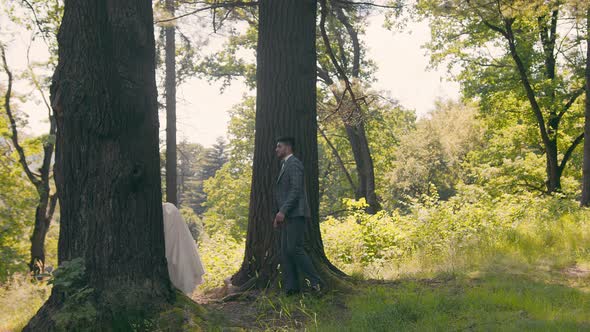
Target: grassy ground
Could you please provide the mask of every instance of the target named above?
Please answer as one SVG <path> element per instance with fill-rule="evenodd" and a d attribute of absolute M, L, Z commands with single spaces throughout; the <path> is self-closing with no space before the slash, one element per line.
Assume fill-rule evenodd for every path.
<path fill-rule="evenodd" d="M 543 264 L 530 265 L 520 261 L 499 259 L 482 270 L 439 273 L 435 277 L 424 278 L 417 276 L 394 280 L 360 282 L 356 290 L 346 293 L 329 294 L 319 299 L 308 296 L 286 297 L 270 293 L 260 293 L 223 303 L 217 299 L 200 299 L 209 314 L 210 330 L 261 330 L 276 331 L 297 330 L 320 331 L 566 331 L 590 331 L 590 265 L 555 266 Z M 10 294 L 12 306 L 3 306 L 0 323 L 0 331 L 18 331 L 36 309 L 31 304 L 33 298 L 35 306 L 41 305 L 41 298 L 48 292 L 47 288 L 32 288 L 23 283 Z"/>
<path fill-rule="evenodd" d="M 461 276 L 430 280 L 407 280 L 394 284 L 365 287 L 355 295 L 350 296 L 346 302 L 347 307 L 345 316 L 338 310 L 326 313 L 326 318 L 310 328 L 319 331 L 459 331 L 463 330 L 476 331 L 590 331 L 590 293 L 579 288 L 557 283 L 543 282 L 524 274 L 509 274 L 501 273 L 475 277 Z M 584 284 L 588 287 L 588 273 Z"/>
<path fill-rule="evenodd" d="M 322 331 L 590 331 L 590 211 L 573 208 L 571 213 L 558 210 L 551 213 L 528 206 L 510 210 L 499 204 L 498 211 L 515 210 L 514 216 L 504 217 L 501 213 L 487 214 L 480 218 L 487 225 L 486 232 L 470 230 L 473 236 L 457 242 L 443 242 L 434 250 L 417 251 L 405 259 L 385 261 L 377 265 L 342 267 L 350 274 L 363 278 L 378 278 L 383 281 L 360 281 L 355 290 L 345 293 L 328 294 L 320 299 L 304 296 L 287 298 L 273 293 L 257 293 L 225 302 L 221 301 L 221 292 L 211 297 L 201 296 L 196 298 L 208 312 L 208 330 L 270 331 L 295 330 Z M 25 276 L 16 277 L 0 288 L 0 331 L 18 331 L 35 312 L 49 294 L 49 286 L 28 281 Z M 215 282 L 220 283 L 239 263 L 237 245 L 223 247 L 224 241 L 213 241 L 206 255 L 210 273 L 217 278 Z M 456 222 L 466 220 L 467 226 L 474 224 L 469 218 L 477 221 L 478 209 L 467 215 L 435 216 L 417 225 L 432 225 L 458 234 L 466 229 Z M 427 244 L 441 237 L 441 232 L 436 230 L 418 234 L 417 239 Z M 335 224 L 329 231 L 342 231 L 344 224 Z M 328 252 L 337 245 L 327 240 Z M 557 200 L 554 205 L 560 208 L 565 204 Z M 337 257 L 329 257 L 337 263 Z"/>
<path fill-rule="evenodd" d="M 590 269 L 586 266 L 574 266 L 547 269 L 544 265 L 515 264 L 505 261 L 491 263 L 485 271 L 476 271 L 456 273 L 442 273 L 433 278 L 409 278 L 391 281 L 361 281 L 356 290 L 346 294 L 329 294 L 319 299 L 308 296 L 291 297 L 263 294 L 227 302 L 207 302 L 203 303 L 217 320 L 213 325 L 221 331 L 231 328 L 243 330 L 285 331 L 296 330 L 321 331 L 575 331 L 590 331 Z"/>

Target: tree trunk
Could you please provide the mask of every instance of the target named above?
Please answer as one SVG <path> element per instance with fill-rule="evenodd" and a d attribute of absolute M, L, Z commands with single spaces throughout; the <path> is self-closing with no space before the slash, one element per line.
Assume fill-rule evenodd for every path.
<path fill-rule="evenodd" d="M 358 124 L 355 125 L 345 124 L 348 139 L 350 143 L 355 161 L 359 182 L 355 193 L 356 199 L 365 198 L 367 205 L 368 203 L 367 213 L 374 214 L 379 211 L 381 207 L 378 201 L 375 191 L 375 182 L 374 167 L 364 126 L 364 121 L 360 120 Z"/>
<path fill-rule="evenodd" d="M 18 139 L 18 131 L 14 113 L 12 112 L 11 101 L 13 79 L 13 75 L 8 65 L 4 48 L 0 44 L 0 55 L 2 62 L 2 66 L 8 77 L 6 93 L 4 99 L 4 105 L 10 124 L 11 134 L 11 140 L 18 155 L 18 160 L 32 185 L 35 186 L 38 197 L 38 201 L 35 216 L 35 221 L 31 238 L 30 256 L 29 269 L 34 275 L 38 275 L 44 271 L 45 261 L 45 240 L 48 229 L 55 210 L 56 202 L 56 195 L 50 196 L 50 182 L 51 162 L 53 155 L 55 144 L 49 140 L 43 144 L 43 160 L 38 175 L 32 172 L 26 158 L 25 152 Z M 47 102 L 45 103 L 48 108 L 50 126 L 49 135 L 55 135 L 56 129 L 55 119 Z M 41 92 L 44 102 L 45 97 L 31 69 L 31 76 L 36 87 Z"/>
<path fill-rule="evenodd" d="M 316 0 L 261 0 L 259 4 L 259 26 L 257 52 L 257 90 L 254 161 L 245 256 L 241 268 L 232 278 L 233 284 L 245 287 L 255 286 L 260 288 L 273 285 L 278 274 L 277 267 L 279 258 L 278 243 L 278 231 L 273 229 L 273 196 L 274 184 L 279 171 L 279 162 L 274 153 L 277 136 L 288 135 L 293 136 L 296 141 L 295 155 L 303 162 L 305 171 L 305 180 L 311 211 L 311 218 L 307 224 L 305 240 L 306 249 L 318 271 L 330 287 L 334 287 L 343 274 L 329 262 L 324 253 L 319 226 L 319 194 L 316 101 L 316 57 L 315 34 Z"/>
<path fill-rule="evenodd" d="M 583 159 L 583 170 L 582 189 L 581 206 L 590 206 L 590 8 L 586 12 L 587 18 L 587 37 L 586 39 L 587 47 L 585 77 L 586 101 L 585 99 L 585 117 L 584 136 Z"/>
<path fill-rule="evenodd" d="M 555 140 L 551 140 L 545 147 L 546 155 L 547 179 L 546 183 L 547 191 L 549 194 L 561 191 L 561 170 L 558 163 L 558 152 L 557 143 Z"/>
<path fill-rule="evenodd" d="M 58 37 L 59 61 L 51 87 L 51 99 L 57 122 L 56 167 L 55 177 L 61 212 L 58 258 L 60 265 L 78 258 L 83 260 L 82 288 L 71 289 L 64 285 L 55 284 L 49 299 L 25 327 L 25 331 L 70 330 L 88 329 L 93 330 L 131 330 L 131 324 L 139 324 L 152 317 L 153 313 L 170 306 L 175 297 L 167 274 L 163 230 L 158 145 L 158 118 L 155 75 L 155 51 L 151 0 L 111 1 L 70 1 L 65 2 L 64 16 Z M 75 315 L 59 322 L 56 315 L 89 307 L 94 308 L 94 314 L 86 321 Z M 84 309 L 81 314 L 93 313 Z"/>
<path fill-rule="evenodd" d="M 368 140 L 367 141 L 365 126 L 365 119 L 361 113 L 359 104 L 355 102 L 355 107 L 352 115 L 343 115 L 342 118 L 355 161 L 358 179 L 358 185 L 355 192 L 356 199 L 365 198 L 366 202 L 368 206 L 366 210 L 369 214 L 374 214 L 382 209 L 375 192 L 375 177 L 374 166 Z M 360 67 L 361 47 L 357 32 L 344 12 L 342 8 L 336 5 L 334 11 L 338 20 L 344 25 L 351 40 L 353 48 L 352 77 L 357 81 L 360 77 Z M 346 66 L 347 61 L 342 38 L 337 38 L 339 46 L 341 50 L 341 57 L 343 61 L 343 66 Z M 349 118 L 353 118 L 355 123 L 349 123 Z M 341 97 L 335 96 L 337 100 Z"/>
<path fill-rule="evenodd" d="M 176 80 L 175 57 L 176 50 L 175 45 L 175 26 L 171 24 L 165 28 L 165 57 L 166 75 L 165 79 L 166 111 L 167 126 L 166 133 L 166 201 L 178 206 L 177 187 L 177 159 L 176 136 Z M 174 0 L 166 0 L 166 8 L 172 17 L 174 16 L 175 7 Z"/>
<path fill-rule="evenodd" d="M 57 197 L 55 194 L 49 197 L 49 186 L 47 182 L 46 190 L 41 192 L 35 215 L 35 223 L 31 239 L 31 246 L 30 250 L 31 258 L 29 264 L 30 271 L 35 275 L 37 275 L 44 272 L 45 264 L 45 239 L 50 226 L 57 202 Z"/>

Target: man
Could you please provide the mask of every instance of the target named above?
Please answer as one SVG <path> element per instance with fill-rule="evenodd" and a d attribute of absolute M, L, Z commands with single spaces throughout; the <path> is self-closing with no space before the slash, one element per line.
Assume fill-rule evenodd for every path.
<path fill-rule="evenodd" d="M 283 284 L 288 296 L 300 292 L 298 276 L 298 271 L 306 276 L 310 282 L 311 288 L 314 293 L 320 293 L 320 279 L 304 249 L 304 235 L 306 218 L 310 218 L 310 213 L 304 181 L 304 168 L 302 162 L 293 155 L 295 144 L 294 137 L 283 137 L 278 139 L 275 151 L 277 156 L 281 161 L 281 168 L 275 186 L 275 203 L 277 212 L 273 222 L 274 228 L 280 228 L 282 266 Z"/>

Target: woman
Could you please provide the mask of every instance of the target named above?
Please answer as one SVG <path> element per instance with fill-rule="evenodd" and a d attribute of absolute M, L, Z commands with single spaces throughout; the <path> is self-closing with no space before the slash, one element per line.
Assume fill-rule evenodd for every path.
<path fill-rule="evenodd" d="M 168 270 L 171 281 L 173 285 L 187 295 L 191 295 L 196 286 L 204 282 L 202 277 L 205 273 L 200 259 L 195 242 L 191 234 L 178 209 L 172 203 L 163 203 L 164 231 L 165 239 L 166 257 L 168 264 Z"/>

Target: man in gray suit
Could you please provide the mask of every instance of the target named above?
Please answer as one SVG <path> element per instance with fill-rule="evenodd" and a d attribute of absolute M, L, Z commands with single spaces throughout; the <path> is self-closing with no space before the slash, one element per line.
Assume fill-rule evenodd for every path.
<path fill-rule="evenodd" d="M 283 137 L 278 139 L 275 150 L 277 157 L 281 159 L 281 168 L 275 186 L 275 201 L 277 213 L 273 221 L 274 228 L 280 228 L 281 248 L 281 268 L 283 276 L 283 284 L 288 296 L 300 292 L 298 276 L 299 271 L 308 278 L 313 292 L 320 293 L 320 284 L 321 280 L 304 249 L 304 235 L 306 218 L 310 218 L 310 210 L 307 199 L 304 180 L 304 168 L 302 162 L 293 155 L 295 143 L 293 137 Z"/>

